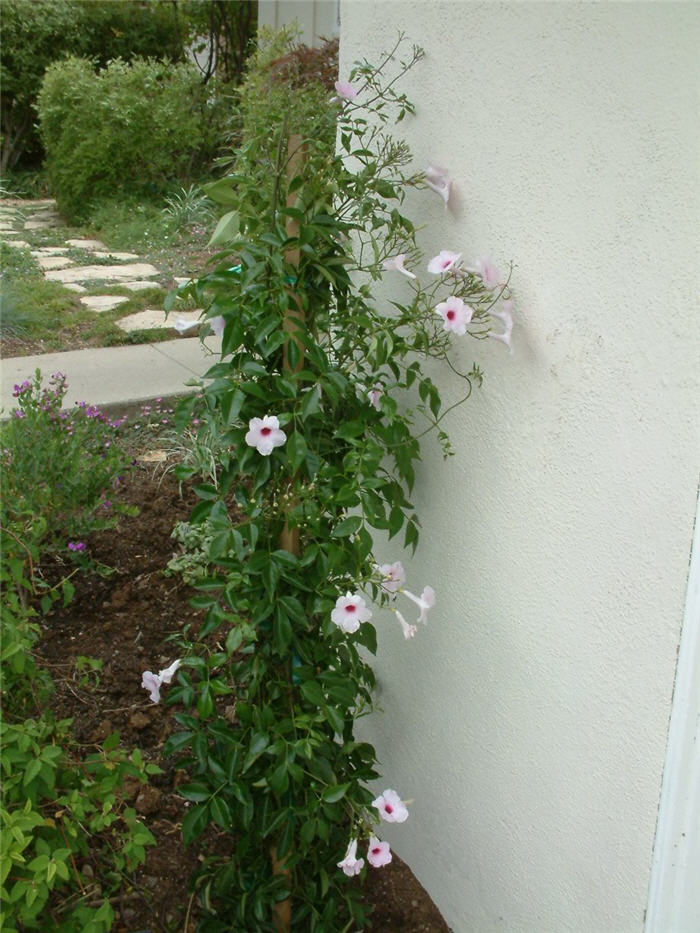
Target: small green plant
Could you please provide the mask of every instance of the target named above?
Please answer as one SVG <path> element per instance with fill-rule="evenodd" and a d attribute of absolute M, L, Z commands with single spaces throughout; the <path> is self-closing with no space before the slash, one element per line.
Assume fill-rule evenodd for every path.
<path fill-rule="evenodd" d="M 48 386 L 43 387 L 41 374 L 38 369 L 32 381 L 27 380 L 13 389 L 17 404 L 8 421 L 0 425 L 0 462 L 3 472 L 3 500 L 0 509 L 0 523 L 23 539 L 29 536 L 46 548 L 51 547 L 64 553 L 67 557 L 84 552 L 86 547 L 84 539 L 93 529 L 113 526 L 125 508 L 113 500 L 112 491 L 131 462 L 119 444 L 121 419 L 111 419 L 96 407 L 81 401 L 72 411 L 62 411 L 62 404 L 67 387 L 66 375 L 56 373 L 50 377 Z"/>
<path fill-rule="evenodd" d="M 100 659 L 80 655 L 75 658 L 74 664 L 75 674 L 74 678 L 77 682 L 79 687 L 84 688 L 99 686 L 100 680 L 100 673 L 102 670 L 104 662 Z"/>
<path fill-rule="evenodd" d="M 47 704 L 53 688 L 50 676 L 36 665 L 33 652 L 40 633 L 37 605 L 40 596 L 45 609 L 62 596 L 65 602 L 71 598 L 72 588 L 65 579 L 48 591 L 39 589 L 36 570 L 41 555 L 42 531 L 40 522 L 28 522 L 24 540 L 3 525 L 0 559 L 0 610 L 3 636 L 0 648 L 0 697 L 3 705 L 0 726 L 0 774 L 3 782 L 0 804 L 0 926 L 7 933 L 51 929 L 69 933 L 107 933 L 114 915 L 109 899 L 124 872 L 141 865 L 154 838 L 125 803 L 123 786 L 126 776 L 143 781 L 158 768 L 144 763 L 138 750 L 130 754 L 118 747 L 118 734 L 110 735 L 101 748 L 93 746 L 86 755 L 70 735 L 70 720 L 55 720 Z M 94 659 L 78 658 L 78 665 L 91 680 L 101 664 Z M 91 863 L 95 866 L 91 883 L 78 866 Z"/>
<path fill-rule="evenodd" d="M 163 210 L 164 215 L 170 220 L 176 230 L 180 230 L 194 224 L 206 224 L 213 219 L 214 213 L 212 204 L 198 185 L 190 184 L 187 188 L 183 187 L 177 192 L 166 199 L 166 206 Z"/>

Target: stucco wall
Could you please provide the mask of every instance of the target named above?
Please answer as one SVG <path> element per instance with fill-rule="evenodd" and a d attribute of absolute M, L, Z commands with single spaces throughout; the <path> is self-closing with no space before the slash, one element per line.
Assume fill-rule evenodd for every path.
<path fill-rule="evenodd" d="M 692 4 L 389 2 L 342 1 L 341 10 L 341 78 L 360 55 L 376 59 L 400 27 L 428 53 L 406 82 L 418 114 L 402 125 L 421 168 L 430 160 L 449 166 L 460 195 L 449 214 L 429 191 L 411 197 L 413 216 L 427 225 L 422 240 L 429 257 L 443 247 L 516 263 L 517 322 L 514 357 L 496 342 L 460 344 L 462 363 L 477 358 L 486 371 L 485 387 L 449 423 L 456 456 L 444 463 L 433 444 L 425 443 L 415 498 L 424 527 L 417 559 L 406 563 L 412 590 L 431 582 L 439 597 L 428 628 L 406 644 L 388 613 L 379 621 L 381 701 L 385 710 L 367 725 L 381 755 L 385 786 L 413 799 L 410 821 L 386 835 L 415 870 L 457 933 L 503 930 L 521 933 L 626 933 L 643 927 L 696 497 L 699 447 L 697 413 L 700 354 L 697 317 L 698 137 L 694 96 L 698 88 L 699 7 Z M 384 561 L 401 556 L 388 549 L 377 555 Z"/>
<path fill-rule="evenodd" d="M 258 24 L 275 28 L 279 28 L 296 20 L 301 30 L 301 40 L 308 45 L 318 45 L 322 39 L 327 39 L 338 35 L 338 18 L 339 0 L 258 0 Z"/>

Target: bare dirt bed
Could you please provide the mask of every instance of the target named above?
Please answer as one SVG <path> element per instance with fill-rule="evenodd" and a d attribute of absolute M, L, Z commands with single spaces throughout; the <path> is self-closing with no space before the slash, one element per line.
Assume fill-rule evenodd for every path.
<path fill-rule="evenodd" d="M 39 649 L 57 684 L 54 706 L 59 717 L 73 717 L 76 738 L 87 745 L 101 741 L 116 729 L 125 748 L 139 748 L 145 760 L 161 766 L 163 773 L 152 777 L 150 785 L 131 787 L 133 804 L 158 841 L 148 852 L 147 863 L 129 879 L 112 903 L 117 914 L 114 933 L 192 933 L 196 925 L 196 901 L 188 888 L 188 878 L 200 852 L 182 845 L 179 828 L 186 807 L 176 788 L 185 776 L 160 755 L 164 743 L 173 728 L 172 712 L 165 706 L 151 704 L 139 682 L 143 669 L 157 670 L 169 664 L 176 655 L 167 638 L 198 618 L 198 613 L 188 604 L 193 592 L 177 577 L 165 577 L 162 571 L 175 549 L 170 537 L 175 521 L 187 519 L 195 500 L 190 496 L 181 497 L 177 483 L 170 474 L 154 474 L 152 469 L 136 468 L 122 488 L 122 499 L 139 507 L 140 515 L 122 519 L 117 529 L 94 534 L 88 542 L 91 557 L 114 570 L 109 577 L 86 573 L 73 578 L 77 589 L 72 604 L 50 615 Z M 374 907 L 372 933 L 450 933 L 433 902 L 405 864 L 395 854 L 390 866 L 369 872 L 365 885 L 366 901 Z M 75 659 L 80 656 L 100 659 L 104 663 L 97 684 L 82 684 L 75 672 Z"/>

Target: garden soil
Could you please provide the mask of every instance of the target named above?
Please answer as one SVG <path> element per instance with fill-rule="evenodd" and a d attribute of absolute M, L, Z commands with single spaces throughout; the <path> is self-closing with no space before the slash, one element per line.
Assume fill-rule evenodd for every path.
<path fill-rule="evenodd" d="M 167 706 L 151 704 L 140 683 L 142 670 L 157 670 L 170 664 L 178 651 L 168 639 L 201 618 L 189 604 L 193 591 L 177 576 L 167 576 L 162 572 L 176 549 L 170 535 L 176 521 L 187 519 L 195 500 L 190 493 L 183 496 L 171 472 L 138 466 L 127 478 L 121 492 L 122 500 L 139 507 L 138 517 L 122 517 L 117 528 L 92 534 L 88 542 L 90 557 L 113 570 L 109 577 L 86 572 L 73 577 L 77 592 L 68 607 L 53 611 L 46 621 L 40 652 L 56 683 L 55 712 L 59 718 L 72 717 L 76 739 L 88 747 L 118 730 L 123 747 L 140 749 L 145 761 L 157 764 L 163 773 L 152 776 L 147 786 L 134 781 L 127 789 L 133 805 L 155 837 L 156 845 L 148 849 L 146 864 L 131 875 L 111 902 L 117 917 L 112 933 L 194 933 L 198 908 L 187 881 L 201 851 L 195 846 L 184 849 L 179 829 L 187 804 L 176 788 L 188 778 L 161 755 L 163 744 L 174 728 L 173 713 Z M 374 908 L 371 930 L 378 933 L 450 933 L 433 902 L 406 865 L 395 854 L 390 866 L 369 871 L 364 887 L 366 901 Z M 91 677 L 76 670 L 76 660 L 79 656 L 102 660 L 102 669 Z M 89 857 L 78 866 L 84 879 L 95 876 Z M 218 851 L 227 840 L 208 839 Z"/>

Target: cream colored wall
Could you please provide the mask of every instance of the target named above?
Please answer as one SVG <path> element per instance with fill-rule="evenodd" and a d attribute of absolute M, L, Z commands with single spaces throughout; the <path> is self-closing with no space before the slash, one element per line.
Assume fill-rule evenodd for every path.
<path fill-rule="evenodd" d="M 406 562 L 413 590 L 431 582 L 439 596 L 428 627 L 406 644 L 388 613 L 379 619 L 381 701 L 385 710 L 367 725 L 382 760 L 384 786 L 414 800 L 409 821 L 386 834 L 434 897 L 455 933 L 622 933 L 642 931 L 695 509 L 700 441 L 697 418 L 700 348 L 697 312 L 698 136 L 694 97 L 698 87 L 699 7 L 691 4 L 388 2 L 342 1 L 341 78 L 356 57 L 375 59 L 400 27 L 428 53 L 406 82 L 418 114 L 403 124 L 419 168 L 431 160 L 447 165 L 458 183 L 459 204 L 447 215 L 438 197 L 426 191 L 411 197 L 412 215 L 426 225 L 422 240 L 429 257 L 444 247 L 516 262 L 517 320 L 513 358 L 496 342 L 454 344 L 463 364 L 478 358 L 486 372 L 485 388 L 449 423 L 456 456 L 444 463 L 432 443 L 426 443 L 415 496 L 424 527 L 417 559 Z M 401 556 L 387 547 L 377 556 L 384 561 Z"/>
<path fill-rule="evenodd" d="M 310 45 L 317 45 L 322 38 L 331 38 L 338 34 L 338 0 L 258 0 L 258 24 L 277 28 L 296 20 L 302 31 L 301 40 Z"/>

